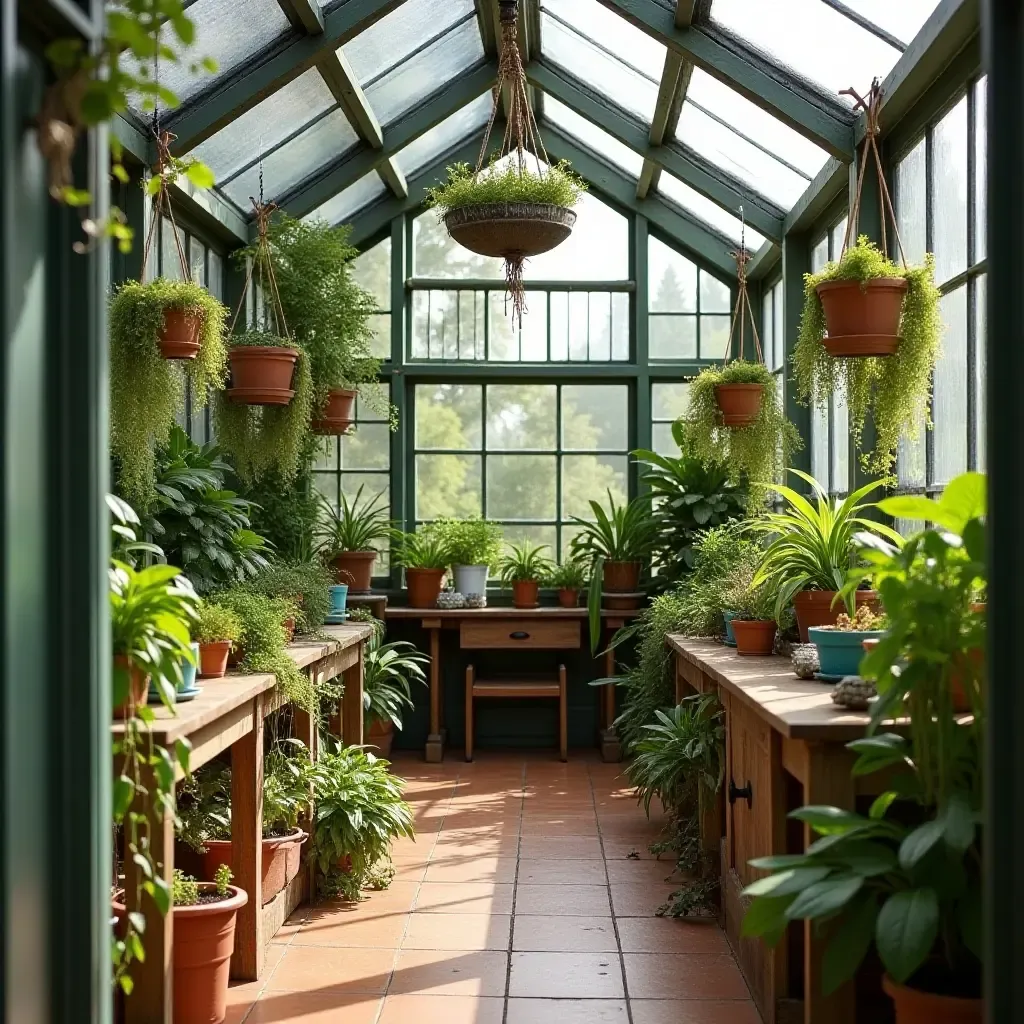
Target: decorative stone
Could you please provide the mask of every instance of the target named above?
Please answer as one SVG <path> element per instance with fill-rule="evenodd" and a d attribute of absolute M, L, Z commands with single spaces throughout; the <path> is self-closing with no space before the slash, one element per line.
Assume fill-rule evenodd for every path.
<path fill-rule="evenodd" d="M 846 676 L 832 690 L 831 698 L 836 705 L 851 710 L 864 711 L 869 708 L 871 700 L 878 695 L 875 685 L 858 676 Z"/>
<path fill-rule="evenodd" d="M 481 609 L 487 607 L 487 599 L 485 594 L 479 593 L 469 593 L 465 595 L 465 607 L 471 609 Z"/>
<path fill-rule="evenodd" d="M 795 675 L 801 679 L 812 679 L 819 670 L 819 659 L 817 647 L 813 644 L 798 644 L 792 646 L 791 660 Z"/>
<path fill-rule="evenodd" d="M 437 602 L 437 608 L 444 610 L 455 610 L 464 608 L 466 604 L 465 596 L 457 591 L 443 591 L 438 595 Z"/>

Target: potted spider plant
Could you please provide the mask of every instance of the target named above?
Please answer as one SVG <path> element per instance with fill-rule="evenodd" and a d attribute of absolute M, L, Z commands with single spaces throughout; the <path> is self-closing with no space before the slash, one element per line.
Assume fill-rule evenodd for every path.
<path fill-rule="evenodd" d="M 818 482 L 808 474 L 791 468 L 792 473 L 804 481 L 813 491 L 815 504 L 788 486 L 765 485 L 783 497 L 787 505 L 782 512 L 771 512 L 750 522 L 746 528 L 767 535 L 770 541 L 754 579 L 754 586 L 770 582 L 776 595 L 775 618 L 780 618 L 791 603 L 794 607 L 802 643 L 808 643 L 808 628 L 834 624 L 841 611 L 853 615 L 855 604 L 877 605 L 877 592 L 865 590 L 845 591 L 848 573 L 858 560 L 854 536 L 859 530 L 884 538 L 899 546 L 902 542 L 900 535 L 885 524 L 865 518 L 865 513 L 878 506 L 863 499 L 883 485 L 882 481 L 865 485 L 844 499 L 831 499 Z"/>
<path fill-rule="evenodd" d="M 487 580 L 492 567 L 496 567 L 502 555 L 502 530 L 499 524 L 479 518 L 467 519 L 454 519 L 442 518 L 431 523 L 431 529 L 447 554 L 448 561 L 453 571 L 455 591 L 463 595 L 486 595 Z"/>
<path fill-rule="evenodd" d="M 364 499 L 361 485 L 351 500 L 343 492 L 337 507 L 325 496 L 320 497 L 320 518 L 316 539 L 317 552 L 333 568 L 337 584 L 347 584 L 351 594 L 370 593 L 372 585 L 373 568 L 378 554 L 376 546 L 390 539 L 393 529 L 383 492 Z"/>
<path fill-rule="evenodd" d="M 550 573 L 552 563 L 542 553 L 548 549 L 548 545 L 533 545 L 525 541 L 520 544 L 511 544 L 509 552 L 499 561 L 499 574 L 501 581 L 507 585 L 511 585 L 514 608 L 530 609 L 539 607 L 539 589 L 541 581 Z"/>
<path fill-rule="evenodd" d="M 576 608 L 579 603 L 580 591 L 586 587 L 589 577 L 587 565 L 583 560 L 570 558 L 559 565 L 552 567 L 546 580 L 546 584 L 557 589 L 559 605 L 566 608 Z"/>
<path fill-rule="evenodd" d="M 392 561 L 405 569 L 408 605 L 415 608 L 434 608 L 441 590 L 444 576 L 449 564 L 448 553 L 442 541 L 427 524 L 415 532 L 407 533 L 396 529 L 392 535 Z"/>
<path fill-rule="evenodd" d="M 368 746 L 375 747 L 383 757 L 390 757 L 395 728 L 401 730 L 403 709 L 413 709 L 412 682 L 427 685 L 423 666 L 429 664 L 429 658 L 418 651 L 411 642 L 399 641 L 383 644 L 375 638 L 367 647 L 364 659 L 364 721 Z"/>

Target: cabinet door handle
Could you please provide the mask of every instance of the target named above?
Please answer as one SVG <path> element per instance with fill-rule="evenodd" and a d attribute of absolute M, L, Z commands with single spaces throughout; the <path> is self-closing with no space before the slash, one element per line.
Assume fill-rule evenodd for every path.
<path fill-rule="evenodd" d="M 527 631 L 514 631 L 509 634 L 510 639 L 521 640 L 529 639 L 530 635 Z"/>
<path fill-rule="evenodd" d="M 741 788 L 736 786 L 735 780 L 730 779 L 728 790 L 728 798 L 730 805 L 734 805 L 738 799 L 743 799 L 747 800 L 748 808 L 752 808 L 752 803 L 753 795 L 751 782 L 748 780 L 745 786 Z"/>

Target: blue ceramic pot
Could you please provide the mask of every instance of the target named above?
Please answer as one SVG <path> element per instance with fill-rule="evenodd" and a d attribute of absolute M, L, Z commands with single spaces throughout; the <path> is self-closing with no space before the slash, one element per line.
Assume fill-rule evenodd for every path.
<path fill-rule="evenodd" d="M 724 642 L 727 646 L 736 647 L 736 641 L 732 626 L 732 620 L 735 616 L 735 612 L 729 611 L 722 611 L 725 629 L 725 635 Z"/>
<path fill-rule="evenodd" d="M 196 687 L 196 681 L 199 659 L 199 643 L 192 643 L 190 646 L 194 659 L 194 664 L 184 663 L 182 666 L 182 674 L 183 678 L 182 683 L 178 688 L 179 693 L 193 691 Z"/>
<path fill-rule="evenodd" d="M 327 617 L 327 623 L 332 624 L 337 624 L 345 622 L 347 616 L 346 611 L 348 589 L 348 585 L 338 584 L 330 587 L 330 610 Z"/>
<path fill-rule="evenodd" d="M 818 648 L 820 673 L 826 676 L 839 676 L 858 675 L 860 662 L 865 652 L 861 643 L 866 639 L 877 638 L 883 636 L 883 631 L 846 631 L 816 627 L 811 627 L 808 631 L 809 640 Z"/>

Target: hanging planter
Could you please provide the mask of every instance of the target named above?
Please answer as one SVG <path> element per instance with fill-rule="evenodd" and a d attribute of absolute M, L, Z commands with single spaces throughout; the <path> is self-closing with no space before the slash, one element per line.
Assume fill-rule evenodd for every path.
<path fill-rule="evenodd" d="M 899 333 L 904 297 L 909 287 L 904 278 L 878 278 L 862 282 L 855 280 L 824 281 L 815 288 L 821 304 L 826 323 L 827 333 L 823 340 L 824 347 L 832 357 L 854 357 L 887 356 L 895 353 L 900 341 Z"/>
<path fill-rule="evenodd" d="M 354 407 L 358 392 L 350 389 L 334 388 L 329 391 L 327 402 L 322 414 L 312 421 L 312 432 L 322 435 L 342 435 L 348 433 L 355 423 Z"/>
<path fill-rule="evenodd" d="M 569 170 L 566 160 L 551 167 L 526 92 L 526 78 L 517 42 L 518 0 L 499 0 L 502 43 L 494 101 L 475 169 L 462 162 L 448 169 L 448 182 L 427 191 L 427 204 L 437 209 L 451 237 L 473 253 L 504 259 L 508 296 L 513 306 L 513 320 L 521 325 L 525 296 L 523 276 L 524 260 L 556 248 L 570 236 L 577 216 L 572 209 L 579 201 L 587 186 Z M 498 109 L 506 92 L 509 97 L 506 131 L 497 158 L 509 158 L 503 170 L 494 162 L 485 169 L 484 161 Z"/>
<path fill-rule="evenodd" d="M 250 405 L 288 405 L 296 394 L 292 385 L 293 375 L 300 351 L 294 346 L 273 344 L 274 336 L 250 332 L 245 335 L 233 337 L 229 356 L 231 368 L 231 386 L 226 393 L 232 402 Z"/>
<path fill-rule="evenodd" d="M 165 309 L 163 315 L 163 323 L 158 340 L 161 355 L 168 360 L 190 360 L 196 358 L 200 350 L 200 335 L 203 321 L 202 314 L 191 309 Z"/>
<path fill-rule="evenodd" d="M 757 421 L 761 408 L 764 385 L 759 383 L 719 383 L 714 388 L 715 398 L 721 414 L 722 425 L 733 427 L 746 427 Z"/>

